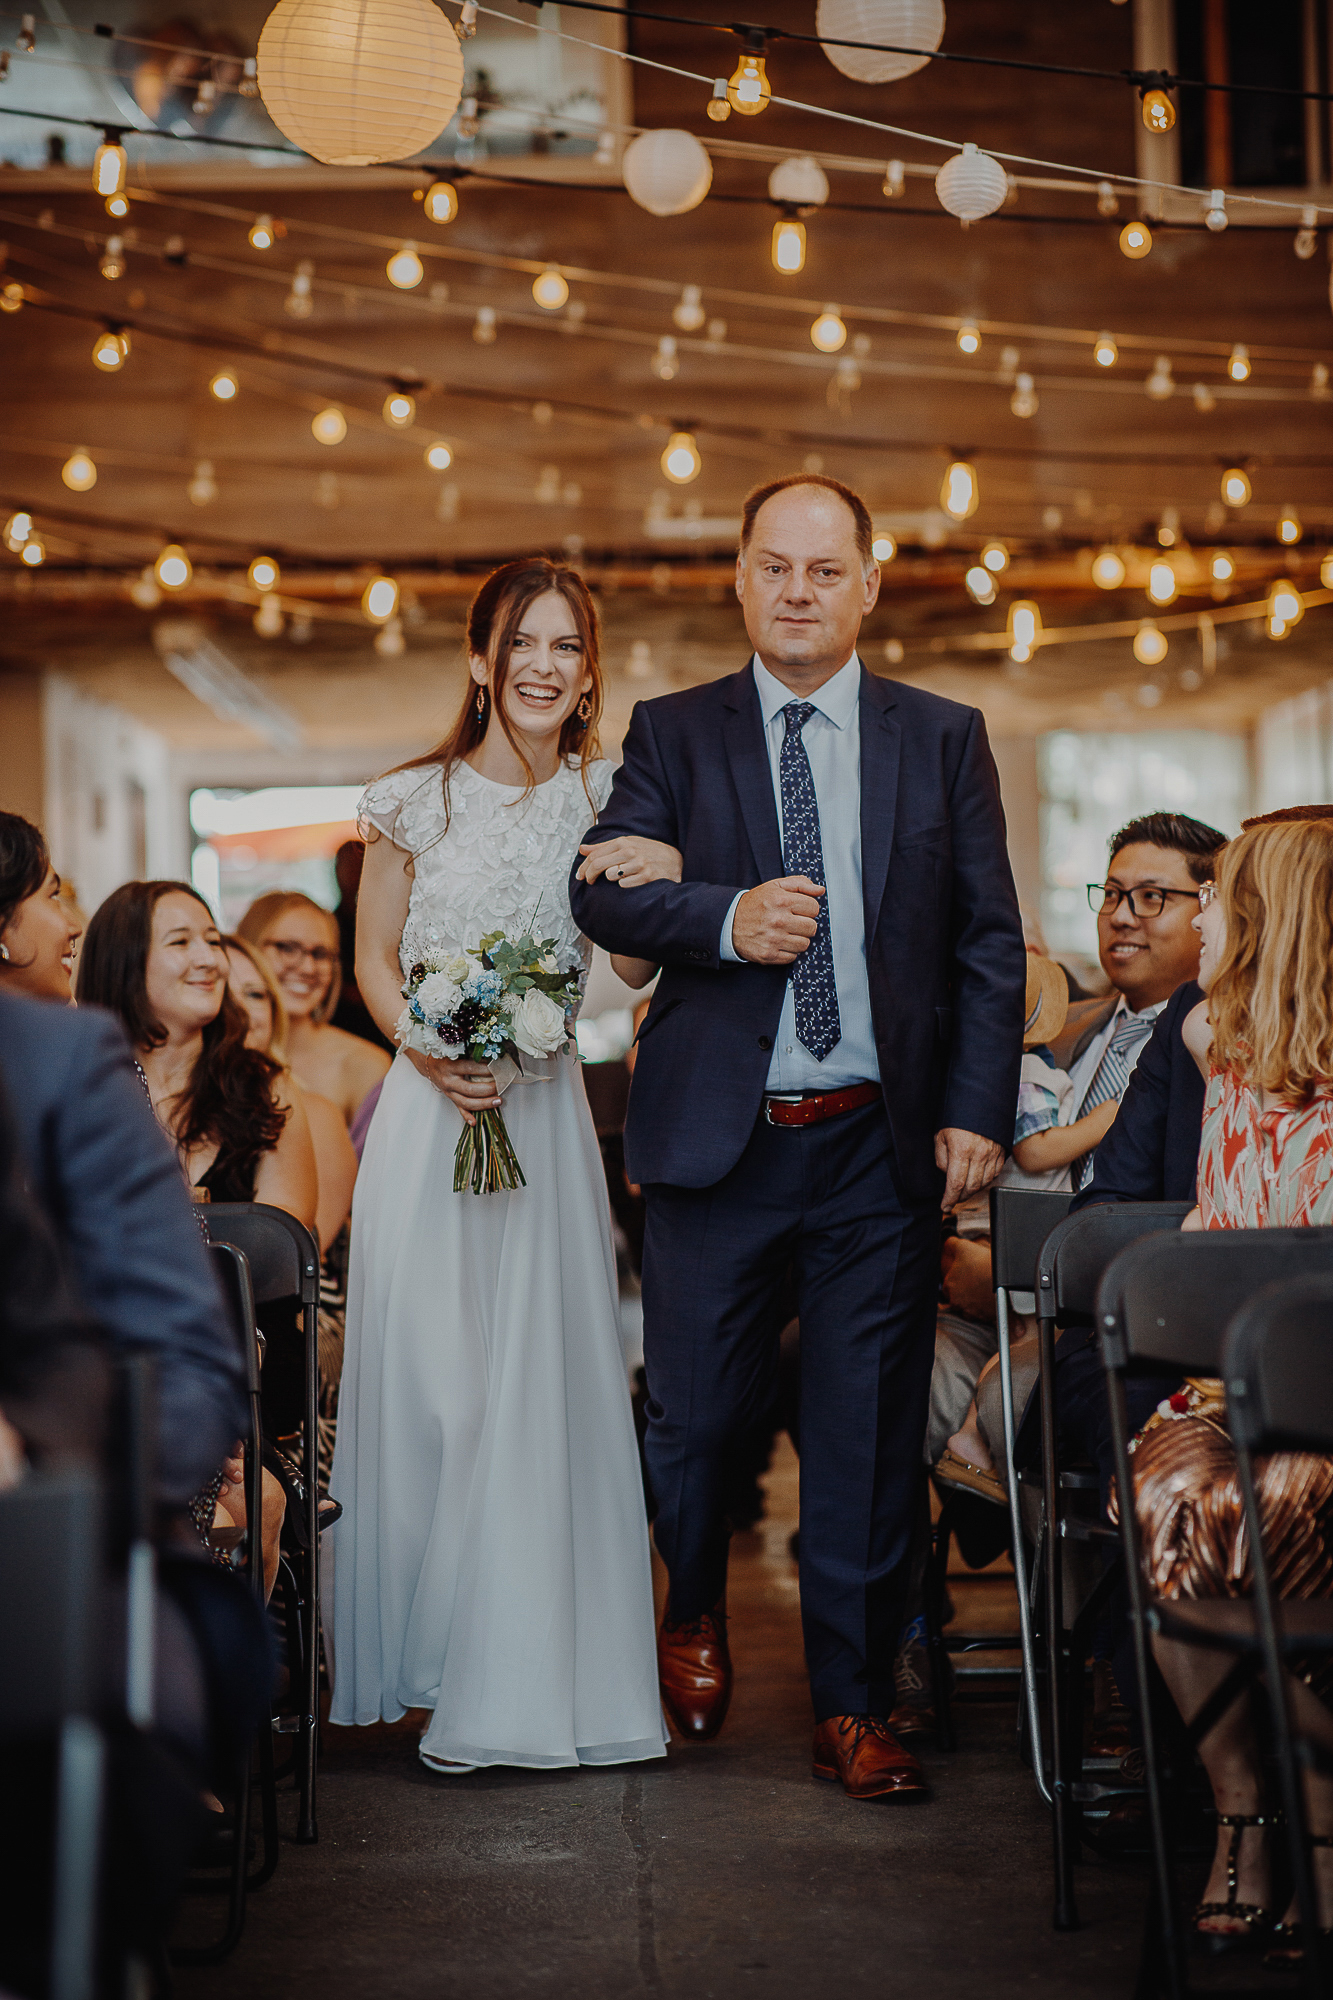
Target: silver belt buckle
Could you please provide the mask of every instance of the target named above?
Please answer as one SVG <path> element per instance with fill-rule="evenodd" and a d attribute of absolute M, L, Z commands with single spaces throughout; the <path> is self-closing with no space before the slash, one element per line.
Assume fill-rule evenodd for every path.
<path fill-rule="evenodd" d="M 764 1100 L 764 1114 L 766 1122 L 773 1126 L 775 1122 L 771 1114 L 771 1103 L 776 1102 L 798 1104 L 803 1101 L 804 1093 L 765 1093 Z"/>

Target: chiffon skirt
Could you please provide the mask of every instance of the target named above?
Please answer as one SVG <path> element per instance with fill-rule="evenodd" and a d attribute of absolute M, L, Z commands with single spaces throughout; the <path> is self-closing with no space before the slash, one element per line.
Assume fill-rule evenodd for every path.
<path fill-rule="evenodd" d="M 511 1193 L 453 1193 L 453 1160 L 462 1118 L 401 1055 L 390 1070 L 368 1137 L 353 1209 L 345 1352 L 331 1490 L 346 1512 L 333 1530 L 325 1628 L 332 1634 L 334 1724 L 397 1720 L 409 1706 L 434 1710 L 422 1753 L 460 1763 L 550 1767 L 630 1761 L 664 1755 L 643 1493 L 619 1334 L 616 1286 L 602 1165 L 579 1070 L 567 1056 L 549 1065 L 551 1080 L 515 1084 L 505 1092 L 503 1113 L 528 1185 Z"/>

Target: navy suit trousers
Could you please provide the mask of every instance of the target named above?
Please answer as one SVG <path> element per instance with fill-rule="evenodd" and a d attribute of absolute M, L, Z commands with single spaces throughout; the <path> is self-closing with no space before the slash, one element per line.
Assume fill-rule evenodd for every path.
<path fill-rule="evenodd" d="M 893 1660 L 904 1613 L 933 1354 L 940 1229 L 938 1206 L 901 1200 L 893 1177 L 887 1115 L 880 1103 L 805 1128 L 772 1126 L 761 1116 L 739 1161 L 723 1179 L 704 1189 L 649 1183 L 643 1269 L 644 1341 L 648 1392 L 646 1457 L 657 1511 L 654 1536 L 670 1577 L 670 1617 L 679 1623 L 714 1608 L 725 1588 L 728 1532 L 720 1502 L 727 1454 L 771 1405 L 779 1351 L 779 1296 L 789 1270 L 794 1281 L 801 1326 L 801 1465 L 800 1580 L 805 1648 L 817 1721 L 851 1712 L 887 1716 L 894 1704 Z"/>

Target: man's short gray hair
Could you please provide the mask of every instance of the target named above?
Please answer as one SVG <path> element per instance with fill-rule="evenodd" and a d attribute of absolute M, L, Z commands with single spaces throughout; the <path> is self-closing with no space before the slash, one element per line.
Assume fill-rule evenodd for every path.
<path fill-rule="evenodd" d="M 873 527 L 870 513 L 863 499 L 852 489 L 840 481 L 822 474 L 802 473 L 784 476 L 764 483 L 752 489 L 743 503 L 740 542 L 740 557 L 743 562 L 758 512 L 768 500 L 789 489 L 805 486 L 825 489 L 835 495 L 847 506 L 853 517 L 856 546 L 867 572 L 874 566 Z"/>

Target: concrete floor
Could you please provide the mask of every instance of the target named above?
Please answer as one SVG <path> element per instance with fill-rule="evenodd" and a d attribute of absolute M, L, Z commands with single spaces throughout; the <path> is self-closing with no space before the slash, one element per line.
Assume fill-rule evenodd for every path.
<path fill-rule="evenodd" d="M 675 1748 L 665 1762 L 617 1770 L 540 1773 L 495 1770 L 448 1781 L 423 1770 L 408 1726 L 326 1732 L 316 1848 L 285 1845 L 276 1878 L 252 1900 L 245 1938 L 227 1966 L 179 1974 L 181 2000 L 401 1999 L 580 1995 L 582 2000 L 703 2000 L 819 1994 L 959 2000 L 1131 1995 L 1146 1877 L 1137 1866 L 1090 1861 L 1078 1870 L 1083 1930 L 1058 1937 L 1050 1931 L 1049 1820 L 1012 1748 L 1013 1703 L 959 1704 L 959 1751 L 923 1753 L 935 1794 L 924 1804 L 854 1803 L 809 1776 L 811 1721 L 801 1655 L 795 1570 L 785 1546 L 795 1522 L 795 1464 L 785 1444 L 769 1480 L 769 1518 L 734 1544 L 730 1592 L 737 1688 L 726 1730 L 713 1745 Z M 1013 1595 L 999 1577 L 953 1585 L 963 1623 L 1008 1625 Z M 187 1910 L 180 1935 L 197 1934 L 199 1905 Z"/>

